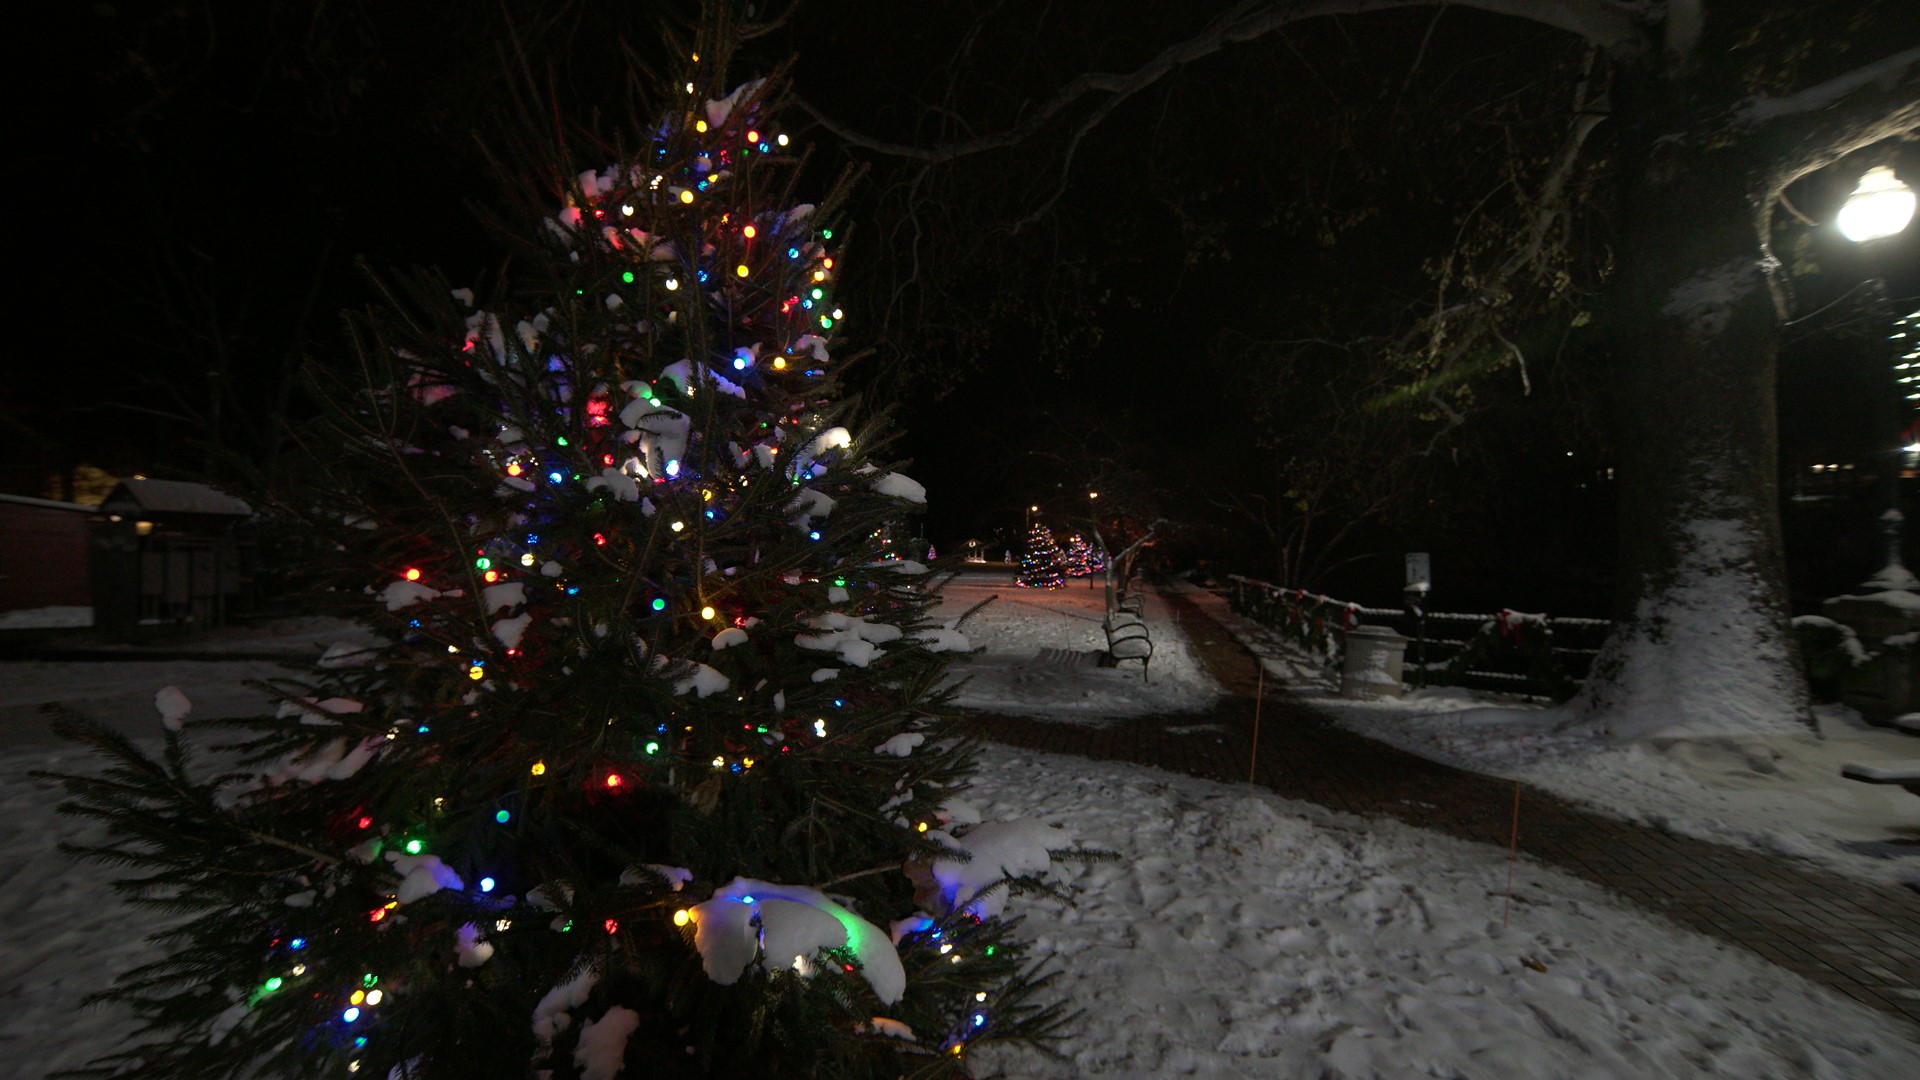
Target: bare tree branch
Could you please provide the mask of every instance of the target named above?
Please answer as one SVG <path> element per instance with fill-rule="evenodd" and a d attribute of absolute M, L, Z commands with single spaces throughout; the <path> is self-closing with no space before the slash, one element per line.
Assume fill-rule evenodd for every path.
<path fill-rule="evenodd" d="M 878 153 L 936 164 L 1023 143 L 1084 97 L 1101 92 L 1113 96 L 1102 108 L 1101 115 L 1183 66 L 1211 56 L 1235 44 L 1252 41 L 1294 23 L 1325 16 L 1348 15 L 1430 6 L 1441 0 L 1298 0 L 1274 3 L 1243 0 L 1192 37 L 1171 46 L 1130 72 L 1089 72 L 1070 81 L 1019 124 L 999 132 L 935 146 L 918 146 L 874 138 L 844 127 L 802 100 L 796 103 L 826 129 L 850 145 Z M 1631 54 L 1646 49 L 1638 9 L 1612 0 L 1452 0 L 1460 6 L 1517 17 L 1579 35 L 1597 47 Z"/>

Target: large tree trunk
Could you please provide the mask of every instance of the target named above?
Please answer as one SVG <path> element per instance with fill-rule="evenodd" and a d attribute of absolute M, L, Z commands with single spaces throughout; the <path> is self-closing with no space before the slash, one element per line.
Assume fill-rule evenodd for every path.
<path fill-rule="evenodd" d="M 1806 730 L 1808 699 L 1789 638 L 1777 496 L 1776 365 L 1779 329 L 1765 274 L 1754 196 L 1759 167 L 1737 146 L 1715 143 L 1686 130 L 1683 88 L 1656 77 L 1626 77 L 1619 100 L 1626 162 L 1620 273 L 1614 297 L 1622 553 L 1618 586 L 1621 623 L 1604 650 L 1577 705 L 1579 718 L 1620 738 L 1774 733 Z"/>

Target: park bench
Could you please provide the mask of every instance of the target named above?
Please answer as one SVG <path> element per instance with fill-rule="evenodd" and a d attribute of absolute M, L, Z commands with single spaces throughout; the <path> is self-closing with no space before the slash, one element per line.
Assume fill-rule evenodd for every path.
<path fill-rule="evenodd" d="M 1139 660 L 1142 665 L 1143 681 L 1149 681 L 1148 666 L 1154 649 L 1147 625 L 1141 615 L 1143 600 L 1139 594 L 1122 593 L 1117 598 L 1102 624 L 1107 641 L 1109 664 L 1116 667 L 1124 660 Z"/>
<path fill-rule="evenodd" d="M 1869 763 L 1844 763 L 1841 769 L 1842 777 L 1860 782 L 1878 784 L 1895 784 L 1916 795 L 1920 795 L 1920 760 L 1906 760 Z M 1894 719 L 1895 730 L 1911 735 L 1920 735 L 1920 713 L 1908 713 Z"/>
<path fill-rule="evenodd" d="M 1920 795 L 1920 760 L 1874 763 L 1845 763 L 1841 769 L 1841 775 L 1847 779 L 1874 784 L 1895 784 L 1916 795 Z"/>

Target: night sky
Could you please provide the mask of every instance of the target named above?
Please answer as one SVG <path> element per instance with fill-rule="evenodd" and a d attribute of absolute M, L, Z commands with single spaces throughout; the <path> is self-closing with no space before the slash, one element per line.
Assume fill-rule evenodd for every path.
<path fill-rule="evenodd" d="M 1422 262 L 1448 250 L 1461 215 L 1497 185 L 1507 154 L 1552 147 L 1577 50 L 1562 34 L 1453 9 L 1323 22 L 1225 52 L 1132 99 L 1090 130 L 1063 171 L 1062 126 L 928 180 L 944 197 L 905 218 L 906 165 L 844 144 L 794 110 L 787 127 L 816 148 L 810 178 L 822 188 L 849 162 L 872 166 L 849 206 L 844 353 L 871 344 L 877 351 L 851 378 L 873 403 L 895 403 L 910 469 L 933 493 L 926 531 L 943 546 L 1013 528 L 1030 501 L 1061 512 L 1084 495 L 1071 448 L 1104 447 L 1193 529 L 1166 557 L 1264 572 L 1263 555 L 1216 504 L 1274 473 L 1251 412 L 1279 343 L 1380 335 L 1432 288 Z M 291 359 L 339 354 L 338 311 L 373 299 L 356 266 L 439 265 L 453 280 L 493 281 L 502 251 L 472 213 L 499 189 L 475 143 L 508 122 L 506 19 L 563 109 L 618 112 L 626 42 L 646 64 L 663 60 L 658 22 L 691 7 L 661 3 L 349 4 L 201 1 L 170 5 L 91 3 L 31 52 L 13 127 L 21 203 L 8 223 L 29 291 L 16 312 L 16 357 L 0 390 L 0 491 L 58 496 L 47 477 L 84 463 L 115 473 L 199 474 L 214 460 L 194 443 L 216 397 L 222 441 L 247 454 L 282 403 Z M 1394 520 L 1351 539 L 1357 560 L 1320 584 L 1377 602 L 1397 590 L 1400 551 L 1429 547 L 1449 601 L 1599 613 L 1612 558 L 1603 337 L 1563 321 L 1529 342 L 1531 394 L 1511 369 L 1483 375 L 1482 414 L 1415 469 Z M 841 126 L 920 146 L 1012 124 L 1082 70 L 1127 70 L 1204 22 L 1185 6 L 1129 0 L 1033 6 L 814 2 L 740 56 L 737 78 L 793 56 L 796 93 Z M 1920 296 L 1920 228 L 1866 253 L 1815 229 L 1792 251 L 1800 309 L 1782 357 L 1783 477 L 1815 461 L 1864 459 L 1861 418 L 1886 385 L 1877 314 L 1859 308 L 1857 282 L 1879 273 L 1896 303 Z M 1848 497 L 1788 509 L 1796 598 L 1818 595 L 1871 560 L 1870 500 Z M 1859 172 L 1829 169 L 1789 193 L 1808 216 L 1826 221 Z M 1572 241 L 1588 269 L 1607 258 L 1606 184 L 1595 182 L 1596 206 Z M 944 268 L 905 300 L 897 289 L 915 256 Z M 1310 422 L 1315 404 L 1303 396 L 1269 423 Z M 1907 146 L 1902 173 L 1920 177 L 1920 158 Z M 1604 124 L 1592 150 L 1604 167 Z"/>

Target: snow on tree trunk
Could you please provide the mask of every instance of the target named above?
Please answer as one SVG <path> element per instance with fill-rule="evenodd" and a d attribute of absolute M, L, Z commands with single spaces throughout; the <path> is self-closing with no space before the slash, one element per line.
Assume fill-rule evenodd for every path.
<path fill-rule="evenodd" d="M 1758 165 L 1733 148 L 1662 134 L 1678 127 L 1644 123 L 1628 128 L 1629 159 L 1620 276 L 1615 297 L 1622 545 L 1618 604 L 1623 620 L 1604 649 L 1576 709 L 1576 719 L 1620 738 L 1776 733 L 1805 730 L 1808 697 L 1790 646 L 1777 496 L 1776 316 L 1766 280 L 1751 193 Z M 1642 87 L 1664 103 L 1680 97 L 1669 87 Z"/>

